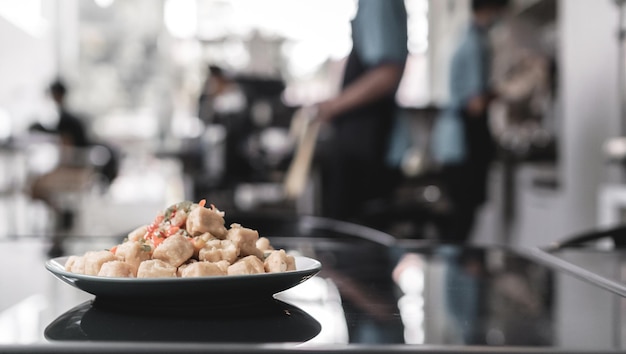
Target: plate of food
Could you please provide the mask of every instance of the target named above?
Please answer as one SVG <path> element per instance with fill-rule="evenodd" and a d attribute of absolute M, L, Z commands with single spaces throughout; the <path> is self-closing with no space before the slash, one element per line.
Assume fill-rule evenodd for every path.
<path fill-rule="evenodd" d="M 177 299 L 185 303 L 207 302 L 220 303 L 229 302 L 239 299 L 264 299 L 306 281 L 321 270 L 321 262 L 311 258 L 291 255 L 281 249 L 274 249 L 267 238 L 259 236 L 258 231 L 246 228 L 238 224 L 232 224 L 227 228 L 224 221 L 224 213 L 212 205 L 207 208 L 204 200 L 196 203 L 185 201 L 171 206 L 158 214 L 152 223 L 140 227 L 129 233 L 122 243 L 105 250 L 87 252 L 83 255 L 76 255 L 51 259 L 46 262 L 46 268 L 59 279 L 77 288 L 102 298 L 120 298 L 143 301 L 170 299 Z"/>

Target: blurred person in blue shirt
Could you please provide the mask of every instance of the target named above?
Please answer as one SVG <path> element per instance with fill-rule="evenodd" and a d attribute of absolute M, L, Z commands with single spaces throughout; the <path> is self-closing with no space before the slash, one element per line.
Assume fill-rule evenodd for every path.
<path fill-rule="evenodd" d="M 473 228 L 477 210 L 486 201 L 487 189 L 487 180 L 490 164 L 495 154 L 495 144 L 489 129 L 488 108 L 495 95 L 490 86 L 492 51 L 489 38 L 489 31 L 504 13 L 508 4 L 508 0 L 471 0 L 472 12 L 471 21 L 453 56 L 450 69 L 449 97 L 450 101 L 437 120 L 433 134 L 433 157 L 442 167 L 442 181 L 451 203 L 451 208 L 448 219 L 441 223 L 440 231 L 442 240 L 456 242 L 466 242 Z"/>
<path fill-rule="evenodd" d="M 341 92 L 337 96 L 318 105 L 318 118 L 332 125 L 334 133 L 330 148 L 322 167 L 322 212 L 324 216 L 337 219 L 350 220 L 357 219 L 366 202 L 386 196 L 391 190 L 393 182 L 385 160 L 391 128 L 396 109 L 395 94 L 403 74 L 407 53 L 407 17 L 404 0 L 359 0 L 357 15 L 352 22 L 353 48 L 346 65 Z"/>

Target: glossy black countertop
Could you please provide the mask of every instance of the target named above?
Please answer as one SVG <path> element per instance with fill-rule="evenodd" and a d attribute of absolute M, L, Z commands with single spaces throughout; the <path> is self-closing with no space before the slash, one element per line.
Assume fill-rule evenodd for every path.
<path fill-rule="evenodd" d="M 441 245 L 423 241 L 398 241 L 387 235 L 364 227 L 317 218 L 282 219 L 239 215 L 234 221 L 258 230 L 276 246 L 321 261 L 323 268 L 317 276 L 270 299 L 230 304 L 210 299 L 166 304 L 113 302 L 95 298 L 61 282 L 43 269 L 45 244 L 42 240 L 25 238 L 0 241 L 1 284 L 5 289 L 0 294 L 0 352 L 302 352 L 481 352 L 611 352 L 623 350 L 626 345 L 622 297 L 619 292 L 560 267 L 557 261 L 531 250 L 515 250 L 499 247 Z M 118 239 L 109 237 L 71 237 L 66 242 L 68 254 L 114 245 Z M 588 259 L 607 269 L 615 265 L 592 254 Z"/>

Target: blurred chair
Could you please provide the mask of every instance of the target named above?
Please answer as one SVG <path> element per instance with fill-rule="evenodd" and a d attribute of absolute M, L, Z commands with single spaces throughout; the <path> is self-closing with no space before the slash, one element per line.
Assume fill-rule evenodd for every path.
<path fill-rule="evenodd" d="M 49 144 L 45 146 L 30 145 L 25 149 L 30 152 L 27 156 L 28 173 L 30 182 L 30 195 L 33 200 L 40 200 L 44 202 L 52 214 L 53 218 L 45 228 L 45 234 L 51 235 L 52 245 L 49 251 L 50 256 L 56 256 L 63 253 L 63 242 L 66 236 L 73 234 L 76 230 L 77 220 L 82 217 L 82 213 L 93 209 L 84 207 L 83 199 L 95 193 L 102 194 L 107 188 L 110 182 L 118 174 L 115 167 L 113 171 L 107 168 L 114 158 L 113 152 L 100 144 L 81 148 Z M 50 161 L 46 169 L 38 169 L 36 161 L 42 158 Z"/>

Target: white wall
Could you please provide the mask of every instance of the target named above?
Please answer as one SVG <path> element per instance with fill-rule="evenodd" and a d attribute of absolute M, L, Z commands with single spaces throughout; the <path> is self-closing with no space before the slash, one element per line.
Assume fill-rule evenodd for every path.
<path fill-rule="evenodd" d="M 563 16 L 561 31 L 563 43 L 562 49 L 563 77 L 561 83 L 564 88 L 563 129 L 565 138 L 564 149 L 565 203 L 570 206 L 570 212 L 566 217 L 566 231 L 595 226 L 596 221 L 597 195 L 600 184 L 605 181 L 607 168 L 602 150 L 603 143 L 609 138 L 615 136 L 619 129 L 618 54 L 617 32 L 618 10 L 612 1 L 562 0 L 560 5 Z"/>
<path fill-rule="evenodd" d="M 31 36 L 0 16 L 0 42 L 2 46 L 2 55 L 0 55 L 0 108 L 8 111 L 14 122 L 14 128 L 18 130 L 25 127 L 34 113 L 36 102 L 40 102 L 44 95 L 44 90 L 49 80 L 53 75 L 55 62 L 51 37 L 51 33 L 45 34 L 40 38 Z"/>
<path fill-rule="evenodd" d="M 50 119 L 49 115 L 54 113 L 43 109 L 46 101 L 46 89 L 52 79 L 59 74 L 69 82 L 76 80 L 78 74 L 77 70 L 79 51 L 78 0 L 42 0 L 41 9 L 32 9 L 35 13 L 29 14 L 34 18 L 39 18 L 41 31 L 27 31 L 0 15 L 0 43 L 2 47 L 2 55 L 0 55 L 0 109 L 8 111 L 13 122 L 13 130 L 19 132 L 23 131 L 36 119 Z"/>

